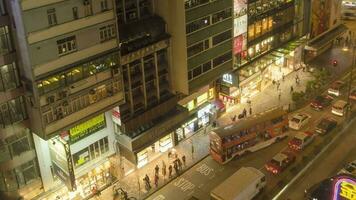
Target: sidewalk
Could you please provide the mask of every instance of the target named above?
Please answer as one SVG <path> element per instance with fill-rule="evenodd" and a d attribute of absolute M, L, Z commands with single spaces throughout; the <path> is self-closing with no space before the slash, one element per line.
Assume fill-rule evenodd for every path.
<path fill-rule="evenodd" d="M 162 187 L 177 176 L 173 169 L 173 177 L 168 180 L 168 166 L 173 163 L 168 157 L 168 152 L 165 152 L 155 160 L 118 181 L 116 184 L 127 192 L 129 197 L 134 197 L 137 199 L 143 199 Z M 280 90 L 277 90 L 277 86 L 272 84 L 252 98 L 251 99 L 252 114 L 256 114 L 277 106 L 288 106 L 291 102 L 291 95 L 290 90 L 292 85 L 295 92 L 305 90 L 305 83 L 313 78 L 310 72 L 304 72 L 300 69 L 299 71 L 295 71 L 287 75 L 284 81 L 280 79 Z M 175 148 L 179 157 L 181 160 L 182 155 L 186 155 L 186 164 L 180 173 L 182 173 L 207 156 L 209 152 L 209 142 L 208 133 L 211 128 L 209 125 L 205 131 L 205 127 L 191 137 L 180 143 Z M 333 48 L 321 55 L 312 62 L 312 65 L 318 67 L 326 67 L 331 70 L 335 74 L 343 73 L 351 64 L 350 53 L 341 51 L 341 48 Z M 249 104 L 243 103 L 228 108 L 227 112 L 217 120 L 219 126 L 221 126 L 232 123 L 231 118 L 235 115 L 242 113 L 243 109 L 246 108 L 249 117 Z M 113 185 L 101 192 L 99 199 L 107 200 L 114 199 L 113 192 Z M 157 189 L 154 185 L 154 169 L 157 164 L 159 167 L 159 183 Z M 149 176 L 151 183 L 151 187 L 150 191 L 146 191 L 143 179 L 146 174 Z M 331 67 L 330 62 L 332 58 L 338 58 L 339 64 L 339 68 Z M 167 173 L 166 177 L 163 177 L 162 172 L 162 161 L 164 161 L 167 167 Z M 300 84 L 296 84 L 295 79 L 296 75 L 298 75 L 300 80 Z M 193 146 L 194 152 L 192 155 L 192 147 Z M 279 94 L 281 94 L 281 98 L 279 100 Z"/>

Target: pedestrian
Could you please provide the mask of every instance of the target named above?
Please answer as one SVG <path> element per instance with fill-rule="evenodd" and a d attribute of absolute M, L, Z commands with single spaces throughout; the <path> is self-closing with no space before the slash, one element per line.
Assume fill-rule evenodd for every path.
<path fill-rule="evenodd" d="M 143 179 L 145 183 L 145 186 L 147 191 L 151 189 L 150 180 L 147 174 L 146 174 L 144 178 Z"/>
<path fill-rule="evenodd" d="M 186 158 L 184 154 L 182 157 L 182 159 L 184 167 L 186 167 Z"/>
<path fill-rule="evenodd" d="M 169 171 L 169 178 L 173 177 L 172 176 L 172 165 L 169 165 L 168 169 Z"/>
<path fill-rule="evenodd" d="M 155 167 L 155 175 L 158 175 L 159 173 L 159 166 L 157 164 Z"/>
<path fill-rule="evenodd" d="M 236 115 L 235 115 L 231 118 L 234 123 L 236 120 Z"/>
<path fill-rule="evenodd" d="M 244 108 L 243 111 L 243 116 L 246 117 L 247 113 L 246 108 Z"/>
<path fill-rule="evenodd" d="M 168 159 L 171 158 L 172 155 L 171 150 L 172 149 L 169 149 L 168 154 Z"/>
<path fill-rule="evenodd" d="M 178 169 L 181 171 L 182 169 L 182 160 L 181 162 L 180 158 L 177 158 Z"/>
<path fill-rule="evenodd" d="M 192 161 L 194 158 L 194 146 L 192 142 L 191 150 L 192 156 Z"/>
<path fill-rule="evenodd" d="M 272 80 L 272 84 L 275 85 L 275 80 Z"/>
<path fill-rule="evenodd" d="M 173 167 L 175 171 L 176 175 L 179 175 L 179 171 L 177 162 L 175 160 L 174 162 L 174 166 Z"/>
<path fill-rule="evenodd" d="M 250 107 L 249 110 L 249 114 L 252 115 L 252 107 Z"/>
<path fill-rule="evenodd" d="M 166 175 L 166 165 L 164 161 L 162 159 L 162 174 L 164 178 Z"/>
<path fill-rule="evenodd" d="M 293 86 L 291 86 L 290 91 L 290 93 L 293 93 L 294 89 Z"/>
<path fill-rule="evenodd" d="M 158 186 L 158 183 L 159 177 L 157 173 L 154 177 L 154 183 L 157 189 Z"/>
<path fill-rule="evenodd" d="M 280 86 L 280 82 L 278 80 L 277 82 L 277 91 L 278 91 Z"/>
<path fill-rule="evenodd" d="M 279 92 L 279 100 L 281 100 L 281 92 Z"/>
<path fill-rule="evenodd" d="M 285 76 L 283 72 L 282 77 L 283 82 L 285 80 Z"/>

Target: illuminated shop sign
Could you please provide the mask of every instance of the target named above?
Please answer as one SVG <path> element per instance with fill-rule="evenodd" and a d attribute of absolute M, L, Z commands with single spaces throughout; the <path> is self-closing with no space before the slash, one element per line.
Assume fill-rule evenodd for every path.
<path fill-rule="evenodd" d="M 120 111 L 118 106 L 112 109 L 112 118 L 114 122 L 120 126 L 121 126 L 121 116 Z"/>
<path fill-rule="evenodd" d="M 234 38 L 233 48 L 233 52 L 235 56 L 236 55 L 242 52 L 242 51 L 247 49 L 247 34 L 245 33 L 243 34 L 238 36 Z"/>
<path fill-rule="evenodd" d="M 247 0 L 234 0 L 234 17 L 238 17 L 244 15 L 248 14 L 247 13 Z"/>
<path fill-rule="evenodd" d="M 235 37 L 247 32 L 247 15 L 244 15 L 240 17 L 234 19 L 234 37 Z"/>
<path fill-rule="evenodd" d="M 104 113 L 89 120 L 74 127 L 70 129 L 70 139 L 71 143 L 73 143 L 85 137 L 102 129 L 106 126 Z"/>
<path fill-rule="evenodd" d="M 355 200 L 356 198 L 356 181 L 354 178 L 344 177 L 340 177 L 335 180 L 334 185 L 333 192 L 333 196 L 332 200 Z"/>

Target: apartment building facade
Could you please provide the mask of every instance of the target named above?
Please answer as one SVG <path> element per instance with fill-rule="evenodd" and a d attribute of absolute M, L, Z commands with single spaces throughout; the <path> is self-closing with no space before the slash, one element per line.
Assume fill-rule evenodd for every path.
<path fill-rule="evenodd" d="M 292 71 L 302 67 L 302 56 L 306 38 L 302 38 L 307 34 L 308 29 L 309 7 L 308 1 L 290 0 L 280 0 L 274 1 L 258 0 L 240 1 L 236 0 L 234 3 L 234 39 L 233 44 L 234 66 L 237 70 L 232 73 L 226 74 L 220 79 L 219 86 L 219 97 L 226 104 L 234 104 L 242 102 L 246 102 L 252 97 L 272 83 L 281 79 Z"/>
<path fill-rule="evenodd" d="M 109 157 L 115 154 L 115 138 L 113 126 L 111 109 L 125 102 L 122 72 L 119 61 L 116 19 L 113 0 L 92 1 L 88 0 L 48 0 L 44 1 L 32 0 L 21 1 L 16 0 L 7 2 L 9 9 L 9 15 L 14 27 L 14 35 L 17 51 L 18 68 L 25 96 L 18 101 L 27 105 L 26 116 L 30 124 L 31 146 L 36 153 L 38 162 L 37 174 L 41 176 L 43 190 L 47 191 L 64 183 L 68 192 L 62 193 L 85 197 L 91 194 L 91 188 L 95 185 L 100 188 L 112 182 L 113 167 Z"/>
<path fill-rule="evenodd" d="M 16 54 L 16 46 L 13 33 L 13 28 L 5 1 L 0 1 L 0 89 L 0 191 L 10 193 L 14 191 L 23 195 L 35 188 L 39 190 L 41 183 L 39 169 L 37 163 L 36 154 L 31 132 L 29 128 L 30 124 L 25 104 L 26 99 L 24 94 L 24 90 L 19 73 L 19 63 Z"/>
<path fill-rule="evenodd" d="M 114 120 L 120 154 L 129 163 L 125 168 L 126 173 L 132 169 L 142 166 L 154 159 L 162 152 L 166 151 L 175 145 L 175 136 L 173 130 L 177 126 L 187 117 L 187 110 L 177 104 L 177 96 L 173 93 L 171 85 L 172 77 L 171 70 L 175 67 L 171 62 L 171 38 L 166 29 L 166 23 L 160 16 L 156 15 L 154 2 L 150 0 L 116 0 L 116 11 L 119 29 L 120 53 L 121 57 L 120 62 L 122 68 L 125 87 L 125 95 L 126 103 L 112 110 L 116 120 Z"/>

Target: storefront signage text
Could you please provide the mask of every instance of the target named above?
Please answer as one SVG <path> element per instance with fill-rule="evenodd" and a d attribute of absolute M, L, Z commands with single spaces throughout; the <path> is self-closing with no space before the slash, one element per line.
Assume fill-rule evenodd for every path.
<path fill-rule="evenodd" d="M 345 177 L 341 177 L 337 179 L 334 184 L 333 197 L 332 199 L 335 200 L 341 200 L 343 199 L 348 200 L 352 200 L 356 199 L 356 180 L 352 178 Z"/>
<path fill-rule="evenodd" d="M 236 37 L 242 34 L 247 32 L 247 19 L 248 19 L 247 15 L 244 15 L 240 17 L 234 19 L 234 37 Z"/>
<path fill-rule="evenodd" d="M 99 115 L 89 120 L 70 129 L 70 142 L 73 143 L 74 143 L 83 138 L 102 129 L 106 126 L 105 118 L 104 114 Z"/>

